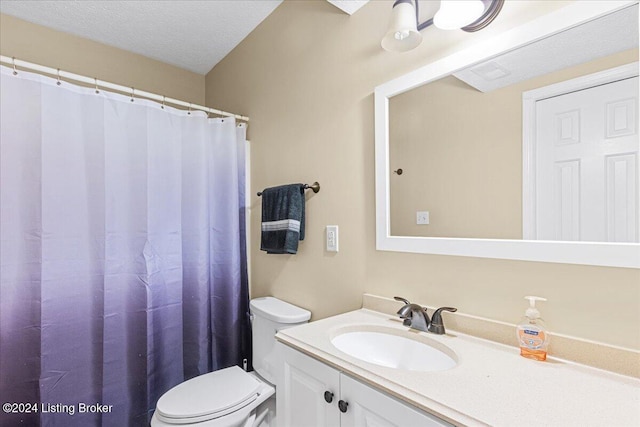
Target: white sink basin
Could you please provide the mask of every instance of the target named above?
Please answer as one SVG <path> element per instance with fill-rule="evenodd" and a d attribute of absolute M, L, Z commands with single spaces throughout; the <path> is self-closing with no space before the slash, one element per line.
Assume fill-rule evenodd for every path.
<path fill-rule="evenodd" d="M 389 333 L 368 331 L 353 331 L 337 334 L 330 342 L 341 351 L 355 358 L 374 364 L 386 367 L 414 371 L 443 371 L 454 367 L 457 363 L 454 352 L 443 345 L 434 342 L 440 349 L 421 341 Z"/>

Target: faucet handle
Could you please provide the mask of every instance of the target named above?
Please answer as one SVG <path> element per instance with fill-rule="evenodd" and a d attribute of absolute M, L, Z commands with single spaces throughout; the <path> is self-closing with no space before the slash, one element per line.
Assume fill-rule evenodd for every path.
<path fill-rule="evenodd" d="M 405 304 L 407 305 L 411 303 L 406 299 L 402 297 L 396 296 L 394 296 L 394 299 L 397 301 L 401 301 Z"/>
<path fill-rule="evenodd" d="M 398 310 L 397 313 L 400 317 L 406 320 L 406 318 L 409 313 L 408 307 L 412 304 L 411 303 L 403 297 L 396 296 L 393 298 L 397 301 L 402 301 L 405 305 Z M 406 327 L 406 322 L 405 324 Z"/>
<path fill-rule="evenodd" d="M 456 312 L 458 308 L 448 307 L 441 307 L 436 310 L 433 314 L 431 320 L 428 330 L 433 333 L 441 335 L 445 334 L 445 330 L 441 314 L 442 311 Z"/>

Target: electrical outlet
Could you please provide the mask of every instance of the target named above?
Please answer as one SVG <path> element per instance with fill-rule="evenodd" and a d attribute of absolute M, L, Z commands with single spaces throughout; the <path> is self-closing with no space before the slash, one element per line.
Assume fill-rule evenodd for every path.
<path fill-rule="evenodd" d="M 339 240 L 338 225 L 330 225 L 326 227 L 326 250 L 329 252 L 338 252 L 339 244 Z"/>
<path fill-rule="evenodd" d="M 428 225 L 429 223 L 429 212 L 427 211 L 417 211 L 416 214 L 416 224 L 421 225 Z"/>

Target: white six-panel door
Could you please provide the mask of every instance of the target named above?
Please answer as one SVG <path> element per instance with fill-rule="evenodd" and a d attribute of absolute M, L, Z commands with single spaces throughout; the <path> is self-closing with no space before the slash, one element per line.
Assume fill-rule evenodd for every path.
<path fill-rule="evenodd" d="M 619 81 L 543 100 L 536 102 L 536 210 L 537 238 L 543 240 L 616 242 L 638 242 L 638 151 L 638 77 Z"/>

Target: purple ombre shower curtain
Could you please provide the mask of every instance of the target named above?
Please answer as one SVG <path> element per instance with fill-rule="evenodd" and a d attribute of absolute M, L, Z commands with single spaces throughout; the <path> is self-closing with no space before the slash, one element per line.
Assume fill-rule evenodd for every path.
<path fill-rule="evenodd" d="M 22 71 L 15 77 L 11 70 L 1 66 L 0 109 L 0 404 L 0 425 L 85 426 L 147 426 L 158 398 L 168 389 L 193 376 L 236 364 L 249 357 L 250 344 L 244 230 L 244 166 L 245 126 L 236 126 L 234 119 L 208 119 L 204 113 L 180 111 L 148 101 L 78 86 Z"/>

